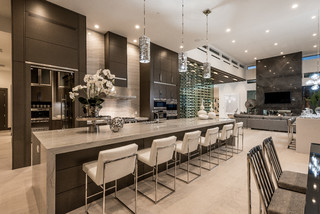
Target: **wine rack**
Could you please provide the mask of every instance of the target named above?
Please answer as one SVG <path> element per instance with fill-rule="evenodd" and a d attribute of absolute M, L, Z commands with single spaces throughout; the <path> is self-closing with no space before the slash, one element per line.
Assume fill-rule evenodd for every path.
<path fill-rule="evenodd" d="M 214 98 L 213 86 L 214 86 L 213 74 L 210 79 L 204 79 L 202 75 L 203 73 L 203 67 L 200 63 L 192 62 L 188 61 L 188 71 L 184 73 L 180 73 L 180 86 L 179 90 L 180 102 L 180 118 L 190 118 L 197 117 L 197 113 L 200 109 L 201 101 L 202 98 L 204 102 L 205 109 L 208 113 L 210 110 L 210 104 Z"/>

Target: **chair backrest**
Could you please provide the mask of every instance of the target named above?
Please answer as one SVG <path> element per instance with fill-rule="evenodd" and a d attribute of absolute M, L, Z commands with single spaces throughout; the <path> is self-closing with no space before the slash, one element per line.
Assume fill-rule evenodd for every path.
<path fill-rule="evenodd" d="M 207 146 L 212 145 L 215 143 L 216 143 L 218 136 L 219 131 L 219 127 L 217 127 L 213 128 L 207 129 L 205 137 L 205 141 L 203 145 L 203 146 Z"/>
<path fill-rule="evenodd" d="M 275 176 L 277 182 L 278 182 L 282 173 L 282 170 L 278 156 L 273 142 L 272 137 L 268 137 L 270 138 L 266 138 L 263 142 L 263 148 L 265 152 L 267 155 L 270 165 Z"/>
<path fill-rule="evenodd" d="M 150 162 L 154 167 L 157 163 L 158 165 L 167 162 L 171 159 L 172 159 L 175 148 L 176 139 L 178 139 L 174 136 L 172 136 L 170 137 L 158 139 L 153 140 L 150 153 Z"/>
<path fill-rule="evenodd" d="M 257 187 L 262 202 L 263 202 L 265 210 L 266 210 L 269 205 L 271 201 L 271 199 L 275 191 L 275 187 L 273 183 L 271 175 L 269 173 L 265 159 L 263 153 L 261 145 L 258 145 L 250 150 L 247 155 L 247 160 L 249 164 L 248 165 L 252 170 Z"/>
<path fill-rule="evenodd" d="M 200 142 L 200 139 L 201 131 L 198 130 L 198 131 L 189 132 L 184 134 L 184 136 L 182 146 L 182 152 L 185 153 L 192 152 L 196 150 L 197 150 L 198 146 Z"/>
<path fill-rule="evenodd" d="M 243 134 L 243 122 L 237 122 L 239 123 L 235 123 L 234 129 L 233 132 L 233 136 L 238 136 L 239 134 Z"/>
<path fill-rule="evenodd" d="M 119 147 L 118 148 L 101 151 L 99 152 L 95 182 L 99 185 L 103 184 L 103 170 L 105 164 L 105 183 L 116 180 L 134 172 L 135 166 L 136 156 L 138 148 L 138 145 L 134 144 L 130 144 L 130 145 Z"/>
<path fill-rule="evenodd" d="M 230 138 L 232 134 L 233 126 L 233 124 L 226 124 L 228 125 L 224 125 L 222 129 L 221 134 L 220 140 L 226 140 Z"/>

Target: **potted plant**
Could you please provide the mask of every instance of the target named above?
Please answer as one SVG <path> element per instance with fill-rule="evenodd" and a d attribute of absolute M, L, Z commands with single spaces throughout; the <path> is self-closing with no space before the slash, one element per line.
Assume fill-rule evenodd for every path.
<path fill-rule="evenodd" d="M 115 89 L 113 83 L 114 83 L 115 75 L 111 74 L 109 69 L 100 69 L 93 75 L 86 74 L 84 78 L 85 85 L 79 85 L 75 86 L 69 94 L 70 97 L 74 102 L 76 97 L 78 97 L 78 101 L 83 105 L 83 111 L 87 117 L 99 117 L 99 112 L 102 108 L 102 104 L 104 101 L 103 96 L 115 94 Z M 82 94 L 85 96 L 80 96 Z"/>

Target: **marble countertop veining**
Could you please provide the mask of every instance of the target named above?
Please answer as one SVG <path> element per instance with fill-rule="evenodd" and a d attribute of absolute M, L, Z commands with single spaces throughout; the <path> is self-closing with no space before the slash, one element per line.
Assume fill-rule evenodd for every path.
<path fill-rule="evenodd" d="M 162 123 L 149 124 L 139 123 L 124 124 L 124 126 L 118 133 L 113 133 L 107 125 L 103 126 L 100 126 L 100 133 L 89 133 L 86 127 L 67 129 L 37 132 L 32 133 L 32 142 L 37 142 L 43 146 L 47 150 L 55 154 L 59 154 L 74 151 L 100 146 L 134 140 L 155 136 L 194 129 L 234 122 L 234 119 L 225 119 L 203 120 L 196 118 L 169 120 Z"/>

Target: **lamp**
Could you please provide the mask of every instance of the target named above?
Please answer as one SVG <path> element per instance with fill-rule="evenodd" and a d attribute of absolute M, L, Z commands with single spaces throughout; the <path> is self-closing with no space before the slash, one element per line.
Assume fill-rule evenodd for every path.
<path fill-rule="evenodd" d="M 179 72 L 186 72 L 187 70 L 187 53 L 184 52 L 184 0 L 182 0 L 182 25 L 181 40 L 181 44 L 180 48 L 182 49 L 180 53 L 178 55 L 178 64 Z"/>
<path fill-rule="evenodd" d="M 319 53 L 320 46 L 320 42 L 319 27 L 320 23 L 319 12 L 319 8 L 318 10 L 318 23 L 317 27 L 318 32 L 317 34 L 318 38 L 317 53 L 317 72 L 313 74 L 310 76 L 311 80 L 308 80 L 306 83 L 306 85 L 310 86 L 312 85 L 311 89 L 313 90 L 317 90 L 319 89 L 320 81 L 320 75 L 319 77 L 320 69 L 320 61 L 319 63 L 320 58 Z"/>
<path fill-rule="evenodd" d="M 209 62 L 208 61 L 209 50 L 208 37 L 208 16 L 211 12 L 212 11 L 208 9 L 202 12 L 206 15 L 206 44 L 207 48 L 206 57 L 206 61 L 207 62 L 203 63 L 203 78 L 207 79 L 210 78 L 211 78 L 211 66 Z"/>
<path fill-rule="evenodd" d="M 140 63 L 149 63 L 150 61 L 150 38 L 145 35 L 146 29 L 145 31 L 146 26 L 145 21 L 146 17 L 145 8 L 145 0 L 144 1 L 144 35 L 139 38 L 139 46 L 140 50 L 139 55 Z"/>

